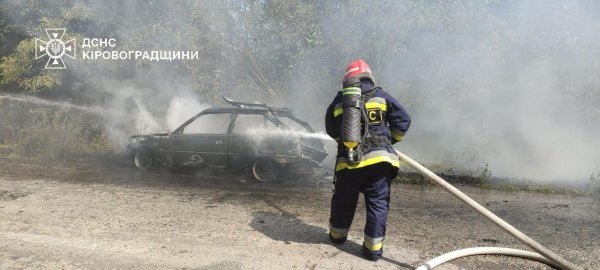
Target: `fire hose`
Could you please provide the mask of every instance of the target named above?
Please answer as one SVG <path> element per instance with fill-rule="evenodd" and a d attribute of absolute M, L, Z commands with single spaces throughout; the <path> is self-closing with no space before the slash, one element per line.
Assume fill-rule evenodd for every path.
<path fill-rule="evenodd" d="M 506 232 L 538 253 L 521 250 L 495 247 L 482 247 L 470 248 L 454 251 L 435 258 L 418 267 L 417 270 L 429 270 L 443 263 L 462 257 L 476 255 L 500 255 L 511 256 L 534 260 L 562 269 L 569 270 L 582 270 L 582 268 L 572 263 L 540 244 L 494 214 L 443 179 L 411 158 L 396 150 L 396 152 L 402 162 L 408 165 L 425 177 L 431 180 L 441 187 L 485 217 Z"/>

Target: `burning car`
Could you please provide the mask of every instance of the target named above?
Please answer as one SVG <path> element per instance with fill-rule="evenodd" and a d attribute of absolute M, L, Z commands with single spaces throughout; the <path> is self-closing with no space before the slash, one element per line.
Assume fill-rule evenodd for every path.
<path fill-rule="evenodd" d="M 327 155 L 322 139 L 310 135 L 315 133 L 309 124 L 295 117 L 289 108 L 276 108 L 257 103 L 247 103 L 239 102 L 223 97 L 232 106 L 206 109 L 186 121 L 172 132 L 144 135 L 134 135 L 129 138 L 126 151 L 135 166 L 140 169 L 148 169 L 154 167 L 169 169 L 191 169 L 211 167 L 224 168 L 245 172 L 258 181 L 266 181 L 303 175 L 311 175 Z"/>

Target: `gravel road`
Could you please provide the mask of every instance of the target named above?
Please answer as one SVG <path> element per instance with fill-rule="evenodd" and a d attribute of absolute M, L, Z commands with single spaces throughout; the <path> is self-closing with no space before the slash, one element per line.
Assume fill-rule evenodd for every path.
<path fill-rule="evenodd" d="M 326 233 L 331 191 L 330 180 L 316 179 L 300 183 L 257 183 L 223 172 L 204 172 L 200 174 L 179 174 L 164 172 L 138 172 L 119 159 L 87 159 L 64 162 L 29 162 L 0 158 L 0 269 L 412 269 L 429 259 L 452 250 L 477 246 L 497 246 L 527 249 L 438 187 L 394 184 L 383 259 L 375 263 L 361 259 L 362 228 L 364 221 L 364 206 L 360 206 L 347 243 L 341 247 L 329 244 Z M 600 198 L 579 195 L 552 195 L 536 193 L 491 191 L 462 186 L 460 189 L 533 238 L 582 267 L 592 270 L 600 269 Z M 505 257 L 481 256 L 457 260 L 436 269 L 551 269 L 543 264 Z"/>

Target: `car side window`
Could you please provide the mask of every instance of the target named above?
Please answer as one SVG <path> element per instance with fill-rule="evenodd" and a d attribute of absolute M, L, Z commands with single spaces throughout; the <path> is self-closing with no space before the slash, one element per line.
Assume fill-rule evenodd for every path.
<path fill-rule="evenodd" d="M 306 128 L 299 123 L 288 117 L 279 117 L 279 118 L 284 124 L 288 126 L 290 130 L 295 131 L 299 131 L 304 132 L 308 131 Z"/>
<path fill-rule="evenodd" d="M 226 134 L 229 124 L 231 117 L 231 113 L 216 113 L 212 114 L 206 114 L 199 117 L 189 124 L 183 129 L 183 134 Z"/>
<path fill-rule="evenodd" d="M 239 134 L 258 133 L 267 129 L 272 130 L 270 129 L 276 128 L 275 124 L 268 120 L 264 115 L 260 114 L 238 114 L 236 118 L 232 132 L 234 134 Z"/>

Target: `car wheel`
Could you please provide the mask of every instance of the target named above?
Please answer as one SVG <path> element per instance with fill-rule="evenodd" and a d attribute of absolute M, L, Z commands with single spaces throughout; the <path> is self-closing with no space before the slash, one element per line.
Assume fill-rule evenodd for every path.
<path fill-rule="evenodd" d="M 252 175 L 255 180 L 262 182 L 274 181 L 279 177 L 280 165 L 273 161 L 262 159 L 258 159 L 252 163 L 251 170 Z"/>
<path fill-rule="evenodd" d="M 139 149 L 138 151 L 137 149 L 134 158 L 134 164 L 136 168 L 145 170 L 150 168 L 152 166 L 153 162 L 153 156 L 149 150 L 145 149 Z"/>
<path fill-rule="evenodd" d="M 159 164 L 161 169 L 163 170 L 170 171 L 174 171 L 174 168 L 171 157 L 168 157 L 167 155 L 167 157 L 157 160 Z"/>

